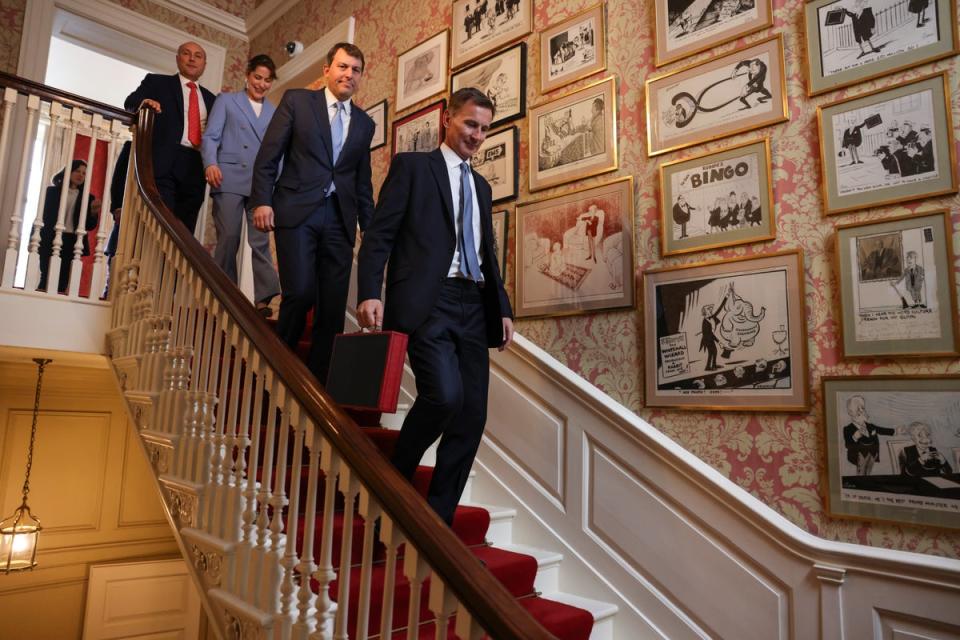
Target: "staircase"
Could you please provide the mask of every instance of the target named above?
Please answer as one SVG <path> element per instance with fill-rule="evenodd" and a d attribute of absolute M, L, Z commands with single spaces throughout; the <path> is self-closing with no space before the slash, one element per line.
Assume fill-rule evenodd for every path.
<path fill-rule="evenodd" d="M 605 640 L 613 638 L 613 617 L 617 610 L 616 605 L 558 592 L 558 575 L 563 555 L 534 547 L 512 543 L 512 523 L 517 513 L 509 508 L 470 504 L 471 482 L 469 482 L 455 515 L 452 530 L 468 549 L 546 629 L 560 640 Z M 334 516 L 334 564 L 340 563 L 345 549 L 351 554 L 350 586 L 359 585 L 362 578 L 361 551 L 365 542 L 365 520 L 356 513 L 348 518 L 341 503 Z M 370 579 L 373 592 L 372 603 L 381 602 L 385 587 L 388 561 L 384 544 L 374 539 L 374 565 Z M 388 461 L 392 455 L 400 429 L 366 425 L 360 429 L 376 446 Z M 411 598 L 410 582 L 401 574 L 395 577 L 393 601 L 403 610 Z M 433 466 L 419 466 L 412 484 L 420 495 L 426 498 Z M 419 638 L 435 638 L 435 625 L 428 609 L 421 608 Z M 309 321 L 296 351 L 298 357 L 305 362 L 310 349 L 310 326 Z M 349 411 L 358 424 L 376 424 L 379 416 Z M 407 630 L 409 621 L 395 614 L 391 624 L 394 634 Z M 369 623 L 372 629 L 382 627 L 382 610 L 375 608 L 370 611 Z M 354 607 L 349 614 L 348 634 L 353 637 L 357 630 L 357 614 Z M 420 600 L 425 603 L 429 590 L 429 580 L 421 588 Z M 352 527 L 348 543 L 343 534 L 350 519 Z M 335 581 L 331 586 L 330 598 L 337 600 Z M 301 493 L 305 493 L 307 477 L 301 477 Z M 388 421 L 395 424 L 402 422 L 402 414 Z M 403 561 L 403 548 L 397 549 L 397 560 Z M 425 457 L 425 463 L 430 461 L 434 452 L 432 448 Z M 451 624 L 448 637 L 457 638 Z"/>
<path fill-rule="evenodd" d="M 441 638 L 589 638 L 595 617 L 586 609 L 538 596 L 535 589 L 538 557 L 486 544 L 491 513 L 479 507 L 461 507 L 452 530 L 443 524 L 409 483 L 399 476 L 380 451 L 393 446 L 395 432 L 373 428 L 368 439 L 314 382 L 302 361 L 296 359 L 158 200 L 150 163 L 151 111 L 139 113 L 115 269 L 109 350 L 114 367 L 184 556 L 192 566 L 214 629 L 227 637 L 322 638 L 372 637 Z M 424 488 L 431 469 L 419 471 L 417 486 Z"/>

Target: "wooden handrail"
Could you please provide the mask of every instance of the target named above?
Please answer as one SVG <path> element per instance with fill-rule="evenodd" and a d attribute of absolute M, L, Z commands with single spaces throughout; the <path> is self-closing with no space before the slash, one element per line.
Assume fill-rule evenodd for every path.
<path fill-rule="evenodd" d="M 233 320 L 260 352 L 261 356 L 322 432 L 333 444 L 392 519 L 415 545 L 429 565 L 466 606 L 475 620 L 495 639 L 554 639 L 474 557 L 463 543 L 430 508 L 425 508 L 423 499 L 354 423 L 316 383 L 309 369 L 296 357 L 262 319 L 249 302 L 162 201 L 156 187 L 152 164 L 153 111 L 143 108 L 138 113 L 134 164 L 137 185 L 151 212 L 179 250 Z"/>
<path fill-rule="evenodd" d="M 79 108 L 88 112 L 98 114 L 113 120 L 118 120 L 128 125 L 133 123 L 135 115 L 131 112 L 64 91 L 11 74 L 0 72 L 0 86 L 12 88 L 23 94 L 36 95 L 46 100 L 55 101 L 67 106 Z"/>

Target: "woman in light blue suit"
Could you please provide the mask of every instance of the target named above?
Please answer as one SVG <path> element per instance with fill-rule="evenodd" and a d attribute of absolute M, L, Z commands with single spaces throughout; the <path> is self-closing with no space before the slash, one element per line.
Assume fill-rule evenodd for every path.
<path fill-rule="evenodd" d="M 247 203 L 250 193 L 254 162 L 264 134 L 276 108 L 264 98 L 275 78 L 275 64 L 268 55 L 256 55 L 248 61 L 245 92 L 219 94 L 210 113 L 202 140 L 201 149 L 207 182 L 211 185 L 211 193 L 214 203 L 213 216 L 218 237 L 213 259 L 236 284 L 238 279 L 237 266 L 237 255 L 241 239 L 242 219 L 246 216 L 248 242 L 251 249 L 254 280 L 254 293 L 257 310 L 267 318 L 271 315 L 270 300 L 280 292 L 279 280 L 270 254 L 269 235 L 254 228 Z"/>

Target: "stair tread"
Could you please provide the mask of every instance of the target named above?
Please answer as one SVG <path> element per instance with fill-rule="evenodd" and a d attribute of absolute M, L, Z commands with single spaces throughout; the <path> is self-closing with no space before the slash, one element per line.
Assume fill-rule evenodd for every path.
<path fill-rule="evenodd" d="M 460 506 L 465 506 L 482 509 L 486 510 L 490 515 L 491 521 L 496 521 L 507 520 L 516 517 L 517 513 L 516 509 L 509 507 L 504 507 L 496 505 L 491 505 L 473 502 L 466 503 L 460 503 Z"/>
<path fill-rule="evenodd" d="M 596 600 L 573 594 L 558 591 L 554 592 L 541 594 L 542 598 L 576 607 L 590 612 L 596 622 L 613 616 L 619 611 L 619 607 L 615 604 L 603 601 Z"/>
<path fill-rule="evenodd" d="M 539 568 L 551 564 L 557 564 L 563 560 L 563 554 L 554 551 L 532 546 L 520 544 L 497 544 L 498 548 L 533 557 L 537 560 Z"/>

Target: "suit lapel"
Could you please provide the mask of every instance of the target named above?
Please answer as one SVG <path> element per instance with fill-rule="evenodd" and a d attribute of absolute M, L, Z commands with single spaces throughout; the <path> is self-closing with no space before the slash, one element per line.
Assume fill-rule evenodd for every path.
<path fill-rule="evenodd" d="M 441 193 L 441 197 L 446 213 L 445 217 L 450 231 L 455 236 L 454 209 L 450 181 L 448 171 L 444 157 L 439 148 L 429 152 L 430 163 L 430 167 Z"/>
<path fill-rule="evenodd" d="M 255 113 L 246 92 L 233 94 L 236 104 L 248 121 L 258 140 L 262 140 L 262 128 L 261 123 L 264 118 L 258 118 Z M 266 104 L 264 101 L 263 109 L 266 109 Z M 262 109 L 261 115 L 264 113 Z"/>
<path fill-rule="evenodd" d="M 184 100 L 182 87 L 179 74 L 174 74 L 171 78 L 171 89 L 175 104 L 181 121 L 184 121 Z"/>
<path fill-rule="evenodd" d="M 350 107 L 350 125 L 348 129 L 346 138 L 343 142 L 343 146 L 338 160 L 344 156 L 344 152 L 350 144 L 356 140 L 361 134 L 359 130 L 360 126 L 360 118 L 356 117 L 358 113 L 358 109 L 355 104 L 351 102 Z"/>
<path fill-rule="evenodd" d="M 325 93 L 325 89 L 314 91 L 315 106 L 314 111 L 318 124 L 320 136 L 332 162 L 332 142 L 328 110 Z"/>

